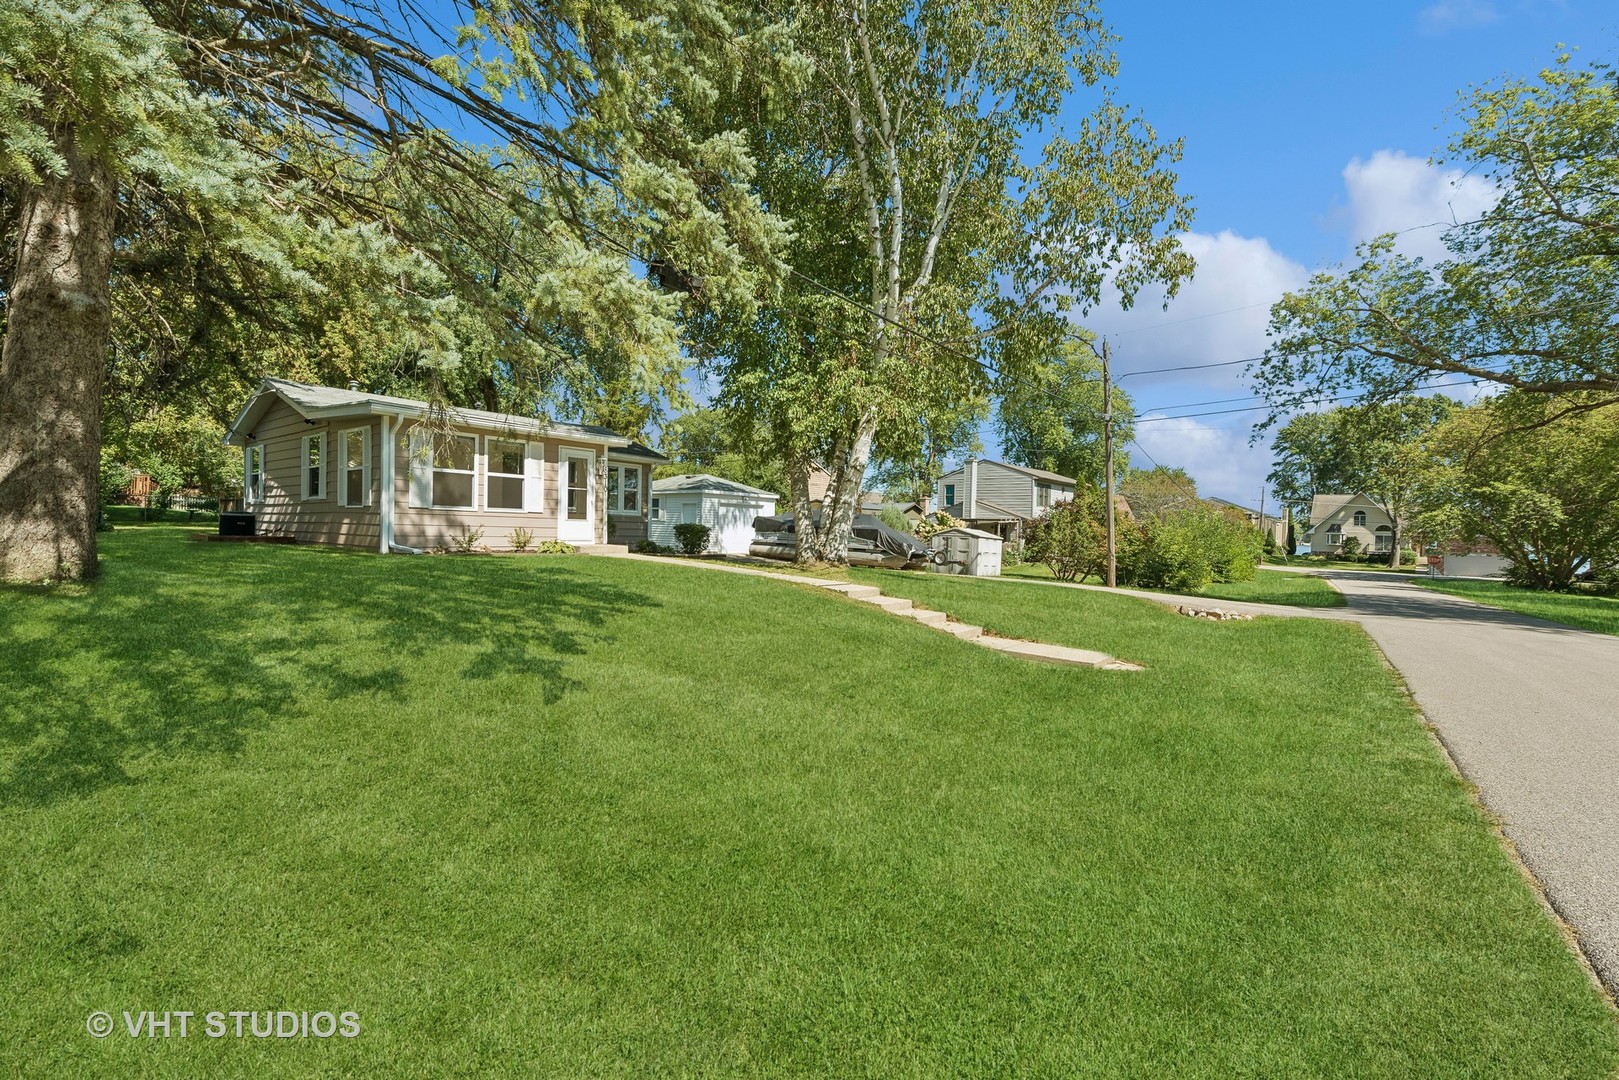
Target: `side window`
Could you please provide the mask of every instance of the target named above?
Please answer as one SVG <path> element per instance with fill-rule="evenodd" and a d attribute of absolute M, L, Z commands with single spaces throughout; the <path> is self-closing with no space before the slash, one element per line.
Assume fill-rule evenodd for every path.
<path fill-rule="evenodd" d="M 368 505 L 370 501 L 370 473 L 369 430 L 361 428 L 345 430 L 342 435 L 341 505 L 352 507 Z"/>
<path fill-rule="evenodd" d="M 947 484 L 944 488 L 944 504 L 951 505 L 955 503 L 955 485 L 951 484 Z"/>
<path fill-rule="evenodd" d="M 650 516 L 651 520 L 661 520 L 661 509 L 659 497 L 653 497 L 650 501 Z"/>
<path fill-rule="evenodd" d="M 1356 510 L 1353 515 L 1353 522 L 1355 526 L 1364 527 L 1367 523 L 1367 514 L 1363 511 Z"/>
<path fill-rule="evenodd" d="M 302 443 L 302 497 L 307 500 L 321 499 L 325 497 L 324 485 L 325 437 L 322 433 L 303 437 Z"/>
<path fill-rule="evenodd" d="M 248 447 L 245 493 L 246 502 L 257 504 L 263 501 L 263 480 L 264 448 L 262 443 Z"/>

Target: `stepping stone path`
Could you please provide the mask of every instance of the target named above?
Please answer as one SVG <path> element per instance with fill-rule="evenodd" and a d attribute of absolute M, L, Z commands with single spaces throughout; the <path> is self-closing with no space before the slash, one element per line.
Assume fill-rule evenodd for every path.
<path fill-rule="evenodd" d="M 917 607 L 910 599 L 887 596 L 873 586 L 697 560 L 686 561 L 607 550 L 602 546 L 589 553 L 606 556 L 651 561 L 766 577 L 824 589 L 869 604 L 895 616 L 904 617 L 976 645 L 1037 662 L 1120 671 L 1140 671 L 1143 667 L 1099 652 L 1052 644 L 1001 637 L 987 632 L 981 627 L 954 620 L 944 612 Z"/>

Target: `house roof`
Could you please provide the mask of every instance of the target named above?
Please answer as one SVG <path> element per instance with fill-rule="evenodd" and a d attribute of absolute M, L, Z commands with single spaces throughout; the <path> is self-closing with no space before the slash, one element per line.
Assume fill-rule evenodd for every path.
<path fill-rule="evenodd" d="M 1077 481 L 1073 478 L 1049 471 L 1009 463 L 991 459 L 979 459 L 979 465 L 994 465 L 1038 479 L 1070 486 L 1077 486 Z M 942 480 L 964 474 L 964 464 L 939 478 Z"/>
<path fill-rule="evenodd" d="M 652 490 L 655 495 L 662 495 L 687 492 L 775 499 L 781 498 L 777 494 L 734 481 L 707 474 L 685 474 L 653 480 Z"/>
<path fill-rule="evenodd" d="M 1312 498 L 1310 511 L 1311 530 L 1318 524 L 1323 522 L 1329 517 L 1357 498 L 1358 494 L 1318 494 Z"/>
<path fill-rule="evenodd" d="M 979 512 L 970 516 L 965 513 L 965 503 L 956 503 L 945 505 L 944 511 L 952 516 L 965 521 L 979 521 L 984 520 L 1011 521 L 1030 520 L 1011 510 L 979 498 L 976 505 Z"/>
<path fill-rule="evenodd" d="M 252 434 L 252 428 L 278 396 L 307 419 L 338 419 L 379 415 L 413 418 L 427 417 L 431 405 L 423 401 L 266 377 L 230 427 L 224 440 L 227 445 L 243 445 Z M 449 420 L 455 424 L 527 434 L 576 439 L 624 451 L 637 444 L 603 426 L 574 424 L 482 410 L 453 407 L 446 410 Z"/>
<path fill-rule="evenodd" d="M 638 442 L 632 442 L 626 447 L 612 449 L 611 456 L 615 458 L 635 458 L 657 463 L 665 463 L 672 459 Z"/>

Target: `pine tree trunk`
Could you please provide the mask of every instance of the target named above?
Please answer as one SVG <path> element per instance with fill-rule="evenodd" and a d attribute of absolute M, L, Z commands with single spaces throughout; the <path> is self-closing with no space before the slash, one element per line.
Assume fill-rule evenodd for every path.
<path fill-rule="evenodd" d="M 71 131 L 59 133 L 56 146 L 68 164 L 63 176 L 49 176 L 22 194 L 17 256 L 0 365 L 0 578 L 14 580 L 91 578 L 96 571 L 101 395 L 110 326 L 110 284 L 116 187 L 105 164 L 81 154 Z"/>

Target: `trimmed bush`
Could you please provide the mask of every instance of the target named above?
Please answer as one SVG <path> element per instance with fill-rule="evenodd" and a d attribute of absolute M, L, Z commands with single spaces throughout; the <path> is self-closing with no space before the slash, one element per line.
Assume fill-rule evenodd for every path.
<path fill-rule="evenodd" d="M 703 524 L 687 522 L 675 525 L 673 530 L 683 553 L 689 555 L 699 555 L 706 549 L 710 536 L 710 528 Z"/>

